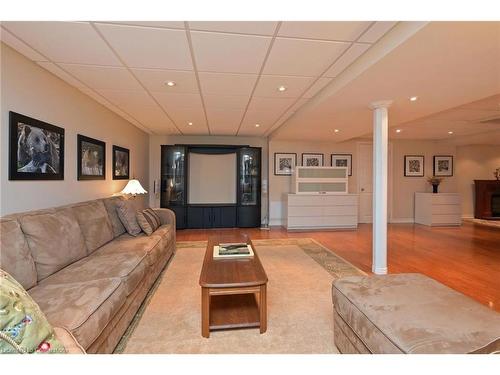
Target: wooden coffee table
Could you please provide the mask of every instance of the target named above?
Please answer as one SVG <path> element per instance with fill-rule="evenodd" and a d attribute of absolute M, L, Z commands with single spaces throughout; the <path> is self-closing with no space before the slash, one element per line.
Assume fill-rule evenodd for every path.
<path fill-rule="evenodd" d="M 268 279 L 253 245 L 247 236 L 239 234 L 217 234 L 209 238 L 199 282 L 202 289 L 201 305 L 202 336 L 208 338 L 211 331 L 216 330 L 240 328 L 259 327 L 262 334 L 267 331 L 267 312 L 266 291 Z M 213 259 L 213 247 L 221 243 L 228 243 L 230 242 L 244 242 L 251 245 L 255 254 L 252 258 L 226 259 Z"/>

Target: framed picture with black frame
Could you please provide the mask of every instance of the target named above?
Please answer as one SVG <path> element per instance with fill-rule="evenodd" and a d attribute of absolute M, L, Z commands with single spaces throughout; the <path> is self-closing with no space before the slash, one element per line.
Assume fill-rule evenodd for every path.
<path fill-rule="evenodd" d="M 129 149 L 114 145 L 113 144 L 112 152 L 113 180 L 121 180 L 130 178 L 130 153 Z"/>
<path fill-rule="evenodd" d="M 64 180 L 64 159 L 65 129 L 15 112 L 9 111 L 9 180 Z"/>
<path fill-rule="evenodd" d="M 433 158 L 433 175 L 440 177 L 449 177 L 453 176 L 453 155 L 434 155 Z"/>
<path fill-rule="evenodd" d="M 297 153 L 274 153 L 274 175 L 279 176 L 288 176 L 292 175 L 292 174 L 295 169 L 297 162 Z"/>
<path fill-rule="evenodd" d="M 78 134 L 77 137 L 77 180 L 105 180 L 106 152 L 106 146 L 105 142 Z"/>
<path fill-rule="evenodd" d="M 352 176 L 352 154 L 331 154 L 331 166 L 334 167 L 347 167 L 348 169 L 348 176 Z"/>
<path fill-rule="evenodd" d="M 425 159 L 423 155 L 404 155 L 404 177 L 423 177 L 425 169 Z"/>
<path fill-rule="evenodd" d="M 302 153 L 302 166 L 315 167 L 320 167 L 324 165 L 323 161 L 324 155 L 319 153 Z"/>

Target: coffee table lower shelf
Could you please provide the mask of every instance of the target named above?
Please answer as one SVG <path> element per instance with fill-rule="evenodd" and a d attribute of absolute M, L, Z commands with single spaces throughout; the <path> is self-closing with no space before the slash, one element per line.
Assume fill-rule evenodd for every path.
<path fill-rule="evenodd" d="M 211 331 L 244 328 L 260 328 L 260 332 L 263 333 L 267 330 L 266 284 L 257 287 L 249 288 L 202 288 L 202 336 L 208 338 Z"/>

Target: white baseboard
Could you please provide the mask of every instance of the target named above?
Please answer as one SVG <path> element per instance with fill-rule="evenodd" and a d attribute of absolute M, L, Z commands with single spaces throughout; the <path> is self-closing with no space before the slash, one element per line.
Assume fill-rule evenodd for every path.
<path fill-rule="evenodd" d="M 269 224 L 269 226 L 283 226 L 283 220 L 279 218 L 275 218 L 277 219 L 270 219 Z"/>
<path fill-rule="evenodd" d="M 462 215 L 462 219 L 474 219 L 474 215 L 467 214 L 463 214 L 465 215 Z"/>
<path fill-rule="evenodd" d="M 394 218 L 392 219 L 391 219 L 390 223 L 398 224 L 399 223 L 414 223 L 414 218 Z"/>

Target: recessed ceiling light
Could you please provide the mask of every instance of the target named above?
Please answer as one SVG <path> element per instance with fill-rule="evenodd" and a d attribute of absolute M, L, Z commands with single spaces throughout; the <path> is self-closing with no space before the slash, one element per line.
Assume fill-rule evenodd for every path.
<path fill-rule="evenodd" d="M 260 127 L 260 124 L 255 124 L 255 127 Z"/>
<path fill-rule="evenodd" d="M 402 130 L 400 129 L 396 129 L 396 133 L 401 133 Z"/>
<path fill-rule="evenodd" d="M 173 81 L 166 81 L 165 84 L 170 87 L 172 87 L 176 85 L 177 84 Z"/>
<path fill-rule="evenodd" d="M 188 122 L 189 127 L 190 126 L 193 125 L 193 122 Z"/>
<path fill-rule="evenodd" d="M 334 129 L 334 130 L 335 133 L 339 133 L 341 131 L 338 129 Z"/>
<path fill-rule="evenodd" d="M 419 98 L 417 96 L 413 96 L 408 99 L 413 102 L 417 100 Z"/>
<path fill-rule="evenodd" d="M 448 131 L 448 134 L 451 134 L 449 135 L 453 134 L 453 131 Z"/>
<path fill-rule="evenodd" d="M 282 85 L 283 86 L 279 86 L 278 89 L 278 91 L 283 92 L 287 90 L 287 87 L 286 87 Z"/>

